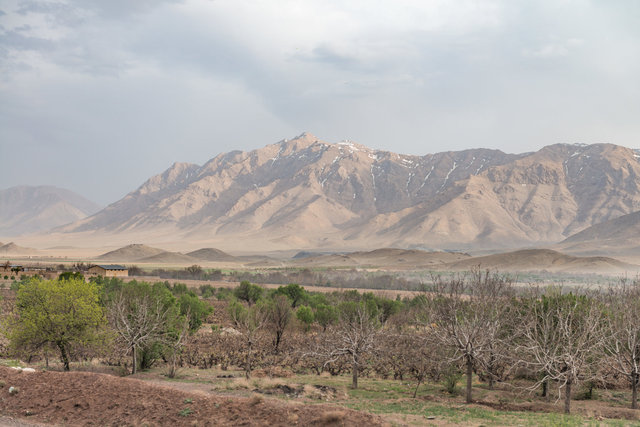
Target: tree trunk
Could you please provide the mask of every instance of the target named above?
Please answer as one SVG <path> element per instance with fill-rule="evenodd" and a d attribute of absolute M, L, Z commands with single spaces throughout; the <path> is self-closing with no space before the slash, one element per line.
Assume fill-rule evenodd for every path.
<path fill-rule="evenodd" d="M 542 392 L 541 397 L 548 397 L 548 385 L 549 387 L 548 379 L 545 379 L 542 384 Z"/>
<path fill-rule="evenodd" d="M 351 388 L 353 389 L 357 389 L 358 387 L 358 359 L 355 355 L 353 358 L 352 369 L 352 383 Z"/>
<path fill-rule="evenodd" d="M 413 398 L 416 398 L 418 389 L 422 381 L 423 380 L 419 379 L 413 394 Z"/>
<path fill-rule="evenodd" d="M 70 371 L 70 368 L 68 355 L 66 347 L 63 342 L 57 342 L 56 344 L 58 347 L 61 353 L 61 359 L 63 363 L 64 369 L 64 371 Z"/>
<path fill-rule="evenodd" d="M 472 378 L 473 372 L 472 361 L 471 357 L 467 357 L 466 364 L 466 403 L 472 403 Z"/>
<path fill-rule="evenodd" d="M 572 381 L 568 380 L 565 387 L 565 396 L 564 413 L 566 414 L 570 414 L 571 397 L 571 393 Z"/>
<path fill-rule="evenodd" d="M 137 371 L 137 356 L 136 347 L 134 344 L 132 347 L 132 375 L 136 373 Z"/>
<path fill-rule="evenodd" d="M 250 339 L 248 342 L 248 349 L 246 362 L 245 371 L 245 375 L 246 379 L 249 379 L 251 374 L 251 367 L 252 359 L 251 361 L 252 351 L 252 342 Z"/>
<path fill-rule="evenodd" d="M 494 367 L 495 357 L 492 353 L 489 360 L 488 368 L 489 380 L 489 389 L 492 390 L 494 389 L 494 385 L 495 381 L 493 371 L 494 373 Z"/>
<path fill-rule="evenodd" d="M 634 409 L 638 409 L 638 396 L 637 398 L 638 390 L 638 382 L 640 378 L 640 374 L 636 373 L 635 371 L 632 375 L 632 395 L 631 408 Z"/>
<path fill-rule="evenodd" d="M 175 350 L 175 349 L 172 351 L 170 365 L 168 376 L 170 378 L 175 378 L 177 370 L 177 354 Z"/>
<path fill-rule="evenodd" d="M 276 331 L 275 348 L 275 353 L 278 354 L 279 350 L 279 345 L 281 341 L 282 333 L 282 332 L 278 330 Z"/>

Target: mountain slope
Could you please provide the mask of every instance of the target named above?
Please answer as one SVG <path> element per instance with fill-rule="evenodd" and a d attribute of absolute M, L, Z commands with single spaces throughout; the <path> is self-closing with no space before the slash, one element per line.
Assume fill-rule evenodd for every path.
<path fill-rule="evenodd" d="M 91 217 L 62 228 L 63 232 L 137 233 L 136 236 L 155 236 L 160 230 L 185 242 L 210 243 L 228 250 L 241 250 L 246 247 L 275 249 L 290 248 L 362 248 L 387 246 L 425 248 L 509 247 L 540 242 L 556 242 L 591 225 L 640 209 L 640 164 L 633 150 L 608 144 L 580 145 L 559 144 L 546 147 L 537 152 L 513 155 L 494 150 L 479 149 L 414 156 L 374 150 L 352 142 L 326 143 L 307 133 L 291 140 L 286 140 L 249 152 L 236 151 L 219 155 L 203 165 L 177 163 L 162 174 L 151 178 L 135 191 Z"/>
<path fill-rule="evenodd" d="M 47 230 L 62 225 L 77 221 L 97 212 L 101 208 L 96 204 L 71 191 L 50 186 L 17 186 L 0 191 L 0 235 L 7 236 L 15 236 L 23 234 Z"/>
<path fill-rule="evenodd" d="M 607 253 L 634 256 L 640 255 L 640 210 L 626 215 L 594 225 L 570 236 L 562 242 L 557 245 L 558 249 L 577 254 L 594 254 Z"/>

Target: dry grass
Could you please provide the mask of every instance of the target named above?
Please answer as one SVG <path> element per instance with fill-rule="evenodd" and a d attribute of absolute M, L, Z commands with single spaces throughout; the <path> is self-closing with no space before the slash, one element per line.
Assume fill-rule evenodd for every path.
<path fill-rule="evenodd" d="M 337 410 L 333 411 L 325 412 L 316 422 L 321 425 L 343 425 L 346 415 L 344 411 Z"/>
<path fill-rule="evenodd" d="M 260 395 L 256 394 L 253 394 L 249 400 L 248 404 L 251 406 L 255 406 L 260 404 L 264 402 L 264 397 Z"/>

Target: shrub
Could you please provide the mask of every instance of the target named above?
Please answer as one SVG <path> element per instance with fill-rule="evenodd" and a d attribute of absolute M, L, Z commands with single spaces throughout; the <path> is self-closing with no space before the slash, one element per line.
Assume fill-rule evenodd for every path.
<path fill-rule="evenodd" d="M 201 285 L 199 288 L 200 295 L 205 299 L 212 297 L 215 295 L 215 288 L 210 285 L 206 284 L 205 285 Z"/>
<path fill-rule="evenodd" d="M 459 389 L 457 385 L 462 376 L 462 374 L 456 366 L 452 366 L 445 371 L 443 375 L 443 383 L 445 388 L 448 393 L 452 395 L 456 395 L 459 393 Z"/>

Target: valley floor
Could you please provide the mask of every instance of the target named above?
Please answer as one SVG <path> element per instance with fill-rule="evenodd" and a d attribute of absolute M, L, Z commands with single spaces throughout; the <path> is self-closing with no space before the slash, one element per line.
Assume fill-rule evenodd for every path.
<path fill-rule="evenodd" d="M 395 425 L 399 426 L 422 425 L 444 426 L 463 425 L 471 426 L 488 425 L 549 426 L 610 425 L 614 426 L 637 425 L 640 421 L 640 412 L 623 407 L 628 398 L 626 390 L 599 391 L 595 399 L 574 402 L 575 415 L 563 416 L 561 403 L 548 402 L 536 395 L 522 394 L 515 400 L 512 391 L 499 384 L 494 391 L 479 382 L 474 383 L 474 404 L 463 404 L 463 397 L 449 395 L 442 385 L 430 383 L 420 386 L 416 398 L 411 397 L 416 384 L 401 381 L 363 378 L 357 391 L 348 388 L 350 377 L 344 376 L 290 375 L 269 377 L 257 370 L 251 380 L 244 379 L 241 371 L 210 369 L 181 369 L 176 379 L 167 378 L 163 367 L 124 378 L 80 370 L 105 370 L 110 368 L 93 365 L 78 365 L 75 372 L 66 373 L 39 370 L 35 373 L 23 373 L 0 366 L 0 410 L 4 418 L 2 425 L 18 426 L 47 425 L 328 425 Z M 18 387 L 18 394 L 9 394 L 9 387 Z"/>

